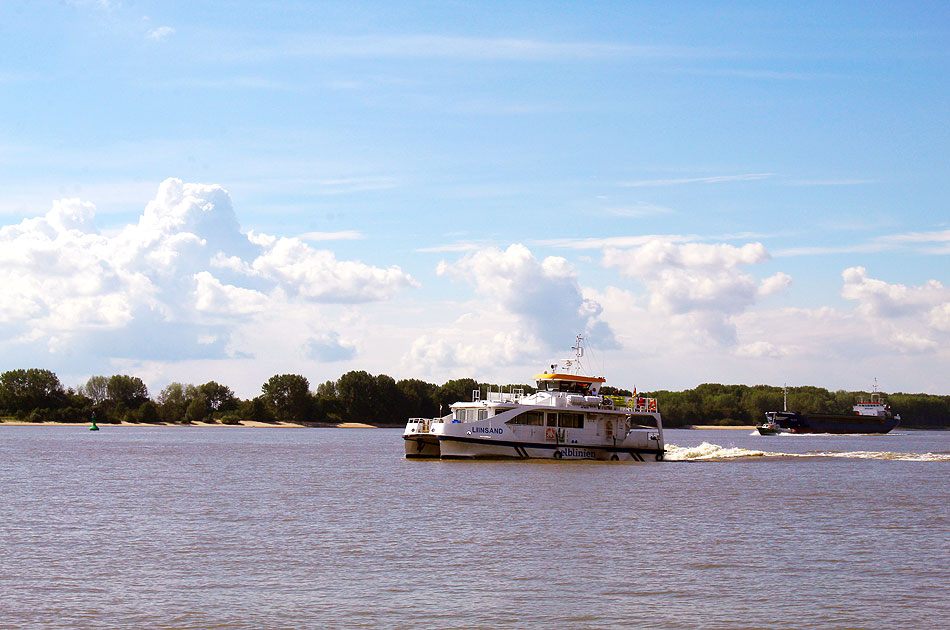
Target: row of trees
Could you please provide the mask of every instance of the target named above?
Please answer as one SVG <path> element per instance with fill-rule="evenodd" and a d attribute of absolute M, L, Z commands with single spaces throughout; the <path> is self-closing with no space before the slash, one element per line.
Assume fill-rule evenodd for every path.
<path fill-rule="evenodd" d="M 694 425 L 752 425 L 761 420 L 765 412 L 783 410 L 785 392 L 784 388 L 764 385 L 749 386 L 743 385 L 704 384 L 692 389 L 679 392 L 659 391 L 642 394 L 657 398 L 665 426 L 672 427 Z M 894 412 L 901 415 L 901 426 L 909 428 L 950 428 L 950 396 L 894 393 L 886 397 Z M 811 386 L 787 388 L 787 409 L 815 413 L 851 413 L 855 401 L 869 398 L 870 392 L 833 391 Z"/>
<path fill-rule="evenodd" d="M 434 417 L 446 412 L 451 402 L 470 400 L 475 389 L 484 398 L 490 385 L 467 378 L 448 381 L 440 386 L 416 379 L 395 380 L 386 374 L 373 375 L 361 370 L 348 372 L 335 381 L 320 383 L 313 392 L 307 378 L 297 374 L 276 374 L 261 386 L 261 395 L 247 400 L 239 399 L 230 388 L 211 380 L 201 385 L 170 383 L 153 400 L 141 378 L 126 375 L 94 376 L 77 388 L 65 388 L 54 373 L 43 369 L 21 369 L 0 373 L 0 413 L 31 421 L 89 422 L 94 416 L 99 422 L 176 423 L 214 423 L 237 424 L 243 420 L 264 422 L 287 421 L 316 424 L 347 422 L 362 422 L 380 426 L 402 426 L 409 417 Z M 646 392 L 640 395 L 656 397 L 666 427 L 702 424 L 749 425 L 758 422 L 766 411 L 783 409 L 783 387 L 705 384 L 691 390 Z M 899 393 L 887 396 L 891 405 L 902 417 L 902 427 L 950 428 L 950 396 Z M 869 395 L 865 392 L 831 391 L 811 386 L 788 388 L 788 409 L 807 412 L 848 413 L 856 399 Z M 606 387 L 604 394 L 630 395 L 630 391 Z M 514 385 L 529 394 L 535 389 L 528 385 Z"/>
<path fill-rule="evenodd" d="M 470 379 L 451 380 L 440 386 L 415 379 L 395 380 L 387 375 L 373 375 L 363 371 L 348 372 L 335 381 L 325 381 L 312 391 L 308 378 L 297 374 L 277 374 L 262 385 L 260 396 L 247 400 L 240 400 L 229 387 L 212 381 L 200 385 L 171 383 L 152 399 L 142 379 L 126 375 L 94 376 L 77 388 L 65 388 L 53 371 L 39 369 L 21 369 L 0 373 L 0 413 L 31 421 L 88 422 L 94 418 L 99 422 L 172 423 L 214 423 L 237 424 L 243 420 L 265 422 L 285 421 L 317 424 L 353 421 L 383 426 L 401 426 L 410 417 L 435 417 L 457 400 L 470 400 L 474 390 L 486 391 L 489 386 Z"/>

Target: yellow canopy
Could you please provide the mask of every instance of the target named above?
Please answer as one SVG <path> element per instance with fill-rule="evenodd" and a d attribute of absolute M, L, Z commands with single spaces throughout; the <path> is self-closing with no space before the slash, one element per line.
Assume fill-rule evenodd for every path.
<path fill-rule="evenodd" d="M 543 373 L 534 376 L 534 380 L 558 380 L 588 383 L 601 383 L 606 382 L 606 379 L 602 377 L 592 377 L 577 375 L 554 373 Z"/>

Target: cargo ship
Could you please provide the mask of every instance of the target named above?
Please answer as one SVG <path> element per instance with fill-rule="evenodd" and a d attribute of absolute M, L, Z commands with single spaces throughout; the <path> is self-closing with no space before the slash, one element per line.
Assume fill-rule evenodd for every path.
<path fill-rule="evenodd" d="M 833 414 L 805 413 L 786 410 L 765 412 L 765 421 L 755 427 L 761 435 L 788 434 L 882 434 L 887 433 L 897 426 L 900 421 L 900 415 L 892 412 L 890 406 L 876 390 L 876 383 L 869 400 L 861 401 L 853 405 L 853 414 Z"/>

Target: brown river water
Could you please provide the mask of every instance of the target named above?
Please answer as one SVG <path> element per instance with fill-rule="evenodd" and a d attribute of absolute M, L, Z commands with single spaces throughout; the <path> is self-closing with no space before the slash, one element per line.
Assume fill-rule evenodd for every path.
<path fill-rule="evenodd" d="M 166 628 L 185 629 L 334 628 L 869 628 L 950 628 L 950 432 L 900 431 L 882 436 L 757 436 L 746 431 L 666 430 L 668 462 L 648 463 L 405 460 L 400 430 L 197 427 L 103 427 L 97 434 L 84 427 L 0 426 L 0 628 Z"/>

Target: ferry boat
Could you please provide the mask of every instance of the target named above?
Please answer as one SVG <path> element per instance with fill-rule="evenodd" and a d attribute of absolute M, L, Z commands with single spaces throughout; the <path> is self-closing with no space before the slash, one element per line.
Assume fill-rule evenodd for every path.
<path fill-rule="evenodd" d="M 406 458 L 459 459 L 488 458 L 631 461 L 663 461 L 665 451 L 661 416 L 655 398 L 610 396 L 600 394 L 605 378 L 580 375 L 583 336 L 578 335 L 574 358 L 550 366 L 552 370 L 536 375 L 537 393 L 527 394 L 520 388 L 489 390 L 483 400 L 480 390 L 474 390 L 471 401 L 453 403 L 448 414 L 439 418 L 409 418 L 403 434 Z"/>
<path fill-rule="evenodd" d="M 853 405 L 853 414 L 832 414 L 804 413 L 787 410 L 787 403 L 783 412 L 765 412 L 765 421 L 757 425 L 756 429 L 762 435 L 819 433 L 838 434 L 882 434 L 887 433 L 897 426 L 901 415 L 893 413 L 889 405 L 877 391 L 876 379 L 874 389 L 868 400 L 860 401 Z"/>

